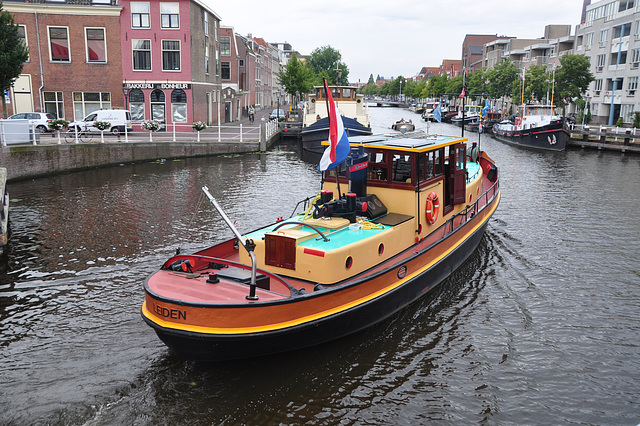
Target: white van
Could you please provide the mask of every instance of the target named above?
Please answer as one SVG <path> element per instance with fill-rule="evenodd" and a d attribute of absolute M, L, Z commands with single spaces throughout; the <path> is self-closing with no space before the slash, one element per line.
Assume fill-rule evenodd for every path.
<path fill-rule="evenodd" d="M 79 131 L 84 130 L 91 132 L 99 132 L 101 131 L 92 125 L 96 122 L 108 122 L 112 125 L 106 130 L 114 134 L 124 133 L 126 125 L 127 132 L 132 132 L 132 124 L 130 111 L 118 109 L 106 109 L 95 111 L 86 116 L 82 121 L 76 121 L 69 123 L 68 129 L 73 129 L 77 126 Z"/>

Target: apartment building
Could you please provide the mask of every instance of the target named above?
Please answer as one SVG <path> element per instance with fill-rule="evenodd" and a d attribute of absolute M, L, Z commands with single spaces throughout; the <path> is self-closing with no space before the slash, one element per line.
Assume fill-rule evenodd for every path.
<path fill-rule="evenodd" d="M 634 112 L 640 111 L 640 94 L 638 90 L 638 82 L 640 74 L 640 5 L 638 0 L 603 0 L 590 4 L 584 3 L 584 21 L 577 27 L 574 47 L 575 53 L 584 54 L 590 58 L 591 70 L 595 77 L 585 95 L 585 99 L 589 102 L 592 116 L 592 123 L 614 125 L 621 117 L 626 125 L 632 123 Z"/>

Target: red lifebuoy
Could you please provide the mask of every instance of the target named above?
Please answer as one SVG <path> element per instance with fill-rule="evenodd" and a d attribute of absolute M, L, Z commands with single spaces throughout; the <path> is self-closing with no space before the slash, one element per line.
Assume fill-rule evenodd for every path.
<path fill-rule="evenodd" d="M 439 200 L 437 194 L 433 192 L 429 194 L 426 203 L 426 219 L 429 224 L 434 224 L 438 218 L 439 210 Z"/>

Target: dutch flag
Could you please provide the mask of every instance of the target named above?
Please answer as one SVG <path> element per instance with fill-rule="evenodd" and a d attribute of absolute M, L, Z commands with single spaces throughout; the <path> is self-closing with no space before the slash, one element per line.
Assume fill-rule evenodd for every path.
<path fill-rule="evenodd" d="M 350 152 L 350 146 L 346 131 L 341 117 L 338 113 L 331 93 L 326 80 L 324 80 L 324 85 L 327 96 L 328 110 L 330 127 L 329 132 L 329 145 L 325 150 L 318 166 L 318 171 L 322 172 L 335 167 L 343 162 Z"/>

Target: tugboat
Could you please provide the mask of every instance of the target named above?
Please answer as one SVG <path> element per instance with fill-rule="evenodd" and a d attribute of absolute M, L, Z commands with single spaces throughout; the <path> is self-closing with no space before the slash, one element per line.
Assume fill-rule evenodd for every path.
<path fill-rule="evenodd" d="M 326 105 L 328 91 L 321 86 L 315 86 L 315 93 L 310 95 L 304 111 L 302 126 L 300 133 L 302 148 L 313 153 L 321 154 L 325 149 L 321 146 L 322 141 L 328 140 L 329 128 L 329 122 Z M 356 87 L 346 86 L 328 86 L 336 105 L 342 115 L 342 121 L 349 137 L 367 135 L 372 134 L 368 109 L 364 102 L 364 96 L 357 93 Z"/>
<path fill-rule="evenodd" d="M 171 257 L 144 282 L 145 299 L 141 309 L 143 319 L 169 348 L 184 358 L 199 361 L 217 361 L 261 356 L 317 345 L 360 331 L 389 317 L 432 290 L 465 261 L 476 248 L 500 200 L 499 173 L 494 161 L 474 144 L 467 155 L 467 138 L 430 135 L 408 137 L 402 134 L 362 136 L 348 139 L 336 112 L 330 114 L 332 122 L 339 121 L 337 130 L 332 126 L 328 145 L 320 162 L 321 191 L 303 202 L 302 212 L 241 235 L 206 187 L 201 189 L 233 233 L 233 238 L 192 254 L 178 254 Z"/>
<path fill-rule="evenodd" d="M 556 151 L 563 151 L 570 136 L 565 124 L 564 118 L 554 113 L 555 108 L 551 105 L 520 105 L 516 116 L 511 120 L 505 120 L 493 125 L 493 133 L 495 138 L 501 141 L 531 148 Z"/>

